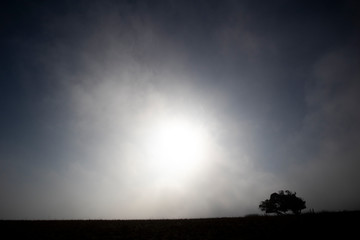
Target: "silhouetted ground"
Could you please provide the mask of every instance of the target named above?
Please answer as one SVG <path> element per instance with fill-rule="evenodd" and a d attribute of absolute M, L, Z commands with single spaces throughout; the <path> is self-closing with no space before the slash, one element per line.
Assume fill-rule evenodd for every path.
<path fill-rule="evenodd" d="M 255 216 L 232 218 L 190 219 L 168 220 L 67 220 L 45 221 L 0 221 L 0 227 L 1 235 L 7 239 L 135 239 L 222 239 L 317 239 L 334 238 L 349 239 L 355 236 L 358 225 L 360 215 L 360 211 L 355 212 L 343 212 L 319 213 L 305 214 L 297 216 L 290 215 L 284 216 Z"/>

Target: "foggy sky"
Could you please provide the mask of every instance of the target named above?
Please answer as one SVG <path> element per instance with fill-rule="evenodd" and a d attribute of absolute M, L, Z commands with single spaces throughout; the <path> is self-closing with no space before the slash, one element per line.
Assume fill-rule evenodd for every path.
<path fill-rule="evenodd" d="M 258 204 L 273 192 L 283 189 L 295 191 L 305 200 L 309 209 L 322 210 L 352 210 L 360 208 L 359 168 L 360 150 L 360 98 L 359 5 L 354 1 L 170 1 L 61 1 L 54 3 L 39 1 L 9 1 L 1 10 L 0 28 L 1 44 L 0 87 L 0 219 L 94 219 L 175 218 L 237 216 L 259 212 Z M 144 151 L 143 143 L 148 134 L 150 124 L 165 116 L 188 117 L 207 129 L 208 149 L 206 160 L 196 173 L 178 182 L 163 181 L 152 169 Z"/>

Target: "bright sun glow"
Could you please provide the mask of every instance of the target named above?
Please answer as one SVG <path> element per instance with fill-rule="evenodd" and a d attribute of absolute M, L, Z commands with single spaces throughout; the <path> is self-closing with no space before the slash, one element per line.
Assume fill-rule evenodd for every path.
<path fill-rule="evenodd" d="M 207 136 L 204 127 L 196 122 L 192 122 L 188 119 L 176 118 L 174 119 L 164 119 L 160 121 L 153 127 L 147 143 L 147 150 L 151 166 L 158 177 L 165 181 L 182 181 L 196 173 L 204 162 L 206 151 Z"/>

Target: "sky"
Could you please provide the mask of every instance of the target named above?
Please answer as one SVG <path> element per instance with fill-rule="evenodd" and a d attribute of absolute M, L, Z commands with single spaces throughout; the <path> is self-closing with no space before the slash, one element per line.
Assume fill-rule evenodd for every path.
<path fill-rule="evenodd" d="M 360 209 L 360 107 L 360 7 L 358 1 L 288 1 L 284 0 L 266 1 L 175 1 L 25 1 L 17 0 L 2 3 L 0 16 L 0 219 L 135 219 L 229 217 L 260 213 L 259 204 L 274 192 L 289 189 L 305 200 L 308 209 L 335 211 Z"/>

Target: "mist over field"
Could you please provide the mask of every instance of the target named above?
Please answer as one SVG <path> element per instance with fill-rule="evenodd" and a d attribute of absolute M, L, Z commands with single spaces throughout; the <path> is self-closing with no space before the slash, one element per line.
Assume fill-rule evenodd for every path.
<path fill-rule="evenodd" d="M 354 1 L 140 1 L 7 1 L 1 9 L 0 130 L 0 219 L 130 219 L 228 217 L 259 213 L 258 204 L 272 193 L 282 189 L 294 190 L 306 201 L 307 209 L 339 211 L 360 209 L 359 169 L 360 145 L 360 113 L 358 106 L 360 99 L 359 5 Z"/>

